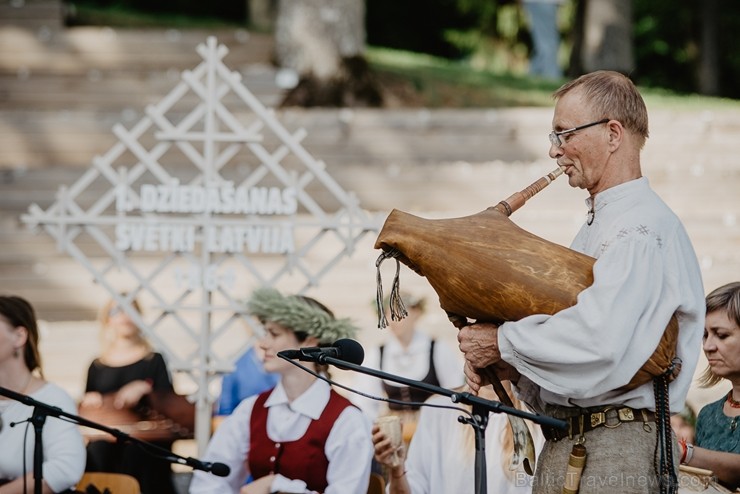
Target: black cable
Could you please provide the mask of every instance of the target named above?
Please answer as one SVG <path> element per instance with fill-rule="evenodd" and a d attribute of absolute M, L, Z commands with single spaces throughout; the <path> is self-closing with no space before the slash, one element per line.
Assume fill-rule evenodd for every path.
<path fill-rule="evenodd" d="M 320 374 L 291 359 L 284 359 L 316 377 L 330 384 L 346 390 L 358 395 L 371 399 L 406 406 L 425 406 L 435 408 L 450 409 L 465 413 L 470 416 L 472 420 L 478 423 L 475 415 L 470 411 L 463 408 L 450 405 L 441 405 L 424 402 L 409 402 L 387 398 L 379 397 L 358 391 L 347 386 L 336 382 L 327 377 Z"/>
<path fill-rule="evenodd" d="M 29 417 L 28 419 L 18 422 L 10 422 L 9 426 L 14 427 L 19 424 L 26 423 L 26 426 L 23 437 L 23 443 L 22 454 L 23 458 L 22 460 L 23 482 L 23 492 L 28 492 L 27 487 L 26 454 L 26 449 L 28 430 L 32 419 Z"/>

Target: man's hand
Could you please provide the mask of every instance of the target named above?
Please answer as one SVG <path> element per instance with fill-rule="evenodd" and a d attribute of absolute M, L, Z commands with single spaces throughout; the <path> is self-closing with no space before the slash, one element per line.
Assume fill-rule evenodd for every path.
<path fill-rule="evenodd" d="M 466 377 L 466 381 L 471 390 L 473 394 L 478 395 L 480 389 L 484 386 L 490 384 L 487 378 L 479 374 L 475 368 L 471 367 L 470 363 L 466 361 L 464 367 L 464 373 Z"/>
<path fill-rule="evenodd" d="M 461 328 L 458 333 L 459 348 L 464 355 L 465 361 L 464 373 L 468 384 L 472 391 L 477 394 L 481 387 L 490 384 L 489 380 L 479 374 L 478 370 L 500 362 L 500 354 L 497 343 L 498 325 L 487 323 L 476 323 Z"/>
<path fill-rule="evenodd" d="M 461 352 L 463 352 L 466 362 L 470 363 L 472 368 L 483 368 L 498 362 L 501 357 L 498 347 L 498 326 L 490 323 L 478 323 L 466 326 L 460 329 L 457 336 Z"/>

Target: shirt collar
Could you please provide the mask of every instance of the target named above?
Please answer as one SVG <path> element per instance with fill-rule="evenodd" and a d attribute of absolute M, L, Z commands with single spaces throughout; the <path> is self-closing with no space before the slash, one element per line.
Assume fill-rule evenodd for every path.
<path fill-rule="evenodd" d="M 623 198 L 649 188 L 648 178 L 644 176 L 612 187 L 598 193 L 593 197 L 588 197 L 585 201 L 586 205 L 590 211 L 596 213 L 602 208 L 608 204 L 619 200 Z"/>
<path fill-rule="evenodd" d="M 293 411 L 306 416 L 314 420 L 318 419 L 329 401 L 331 387 L 324 381 L 320 379 L 316 379 L 309 388 L 292 402 L 289 401 L 282 383 L 283 382 L 279 382 L 266 401 L 264 406 L 267 408 L 274 406 L 287 406 Z"/>

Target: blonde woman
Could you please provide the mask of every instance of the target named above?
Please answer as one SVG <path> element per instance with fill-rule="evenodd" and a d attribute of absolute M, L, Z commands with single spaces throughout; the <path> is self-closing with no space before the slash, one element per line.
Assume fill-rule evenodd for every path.
<path fill-rule="evenodd" d="M 709 364 L 700 381 L 703 387 L 710 387 L 728 380 L 731 384 L 730 392 L 720 399 L 703 407 L 698 415 L 696 425 L 695 444 L 680 439 L 681 454 L 680 463 L 694 467 L 711 470 L 722 484 L 732 489 L 740 488 L 740 282 L 732 282 L 714 290 L 706 296 L 706 319 L 703 341 L 703 349 Z"/>
<path fill-rule="evenodd" d="M 388 468 L 389 494 L 445 494 L 453 492 L 475 493 L 475 438 L 472 426 L 459 423 L 457 417 L 464 415 L 461 411 L 431 407 L 422 407 L 417 425 L 417 429 L 412 439 L 404 463 L 396 466 L 391 465 L 394 451 L 385 435 L 377 427 L 373 426 L 373 442 L 375 446 L 375 460 Z M 506 417 L 503 413 L 490 414 L 486 432 L 487 492 L 501 494 L 522 494 L 531 492 L 531 479 L 521 467 L 513 471 L 509 468 L 513 453 L 513 436 Z M 540 450 L 544 440 L 537 426 L 533 426 L 532 431 L 536 451 Z M 437 405 L 453 405 L 448 397 L 432 396 L 427 403 Z M 496 396 L 489 386 L 481 388 L 479 395 L 483 398 L 496 400 Z M 516 407 L 521 408 L 521 404 L 515 400 Z"/>
<path fill-rule="evenodd" d="M 122 307 L 112 300 L 103 307 L 100 315 L 102 348 L 100 356 L 91 363 L 88 370 L 85 391 L 81 407 L 103 407 L 109 400 L 114 408 L 135 410 L 148 405 L 147 396 L 154 391 L 175 392 L 163 355 L 153 350 L 140 329 Z M 174 494 L 170 463 L 145 453 L 135 444 L 118 444 L 102 440 L 88 443 L 88 471 L 99 471 L 125 473 L 136 477 L 144 493 Z M 171 441 L 155 443 L 166 450 L 171 448 Z M 141 312 L 138 302 L 132 299 L 130 305 L 136 312 Z"/>

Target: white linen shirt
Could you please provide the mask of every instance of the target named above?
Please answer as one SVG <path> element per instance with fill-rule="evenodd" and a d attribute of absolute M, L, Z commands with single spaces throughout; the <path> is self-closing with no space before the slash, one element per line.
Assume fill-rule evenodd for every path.
<path fill-rule="evenodd" d="M 370 424 L 359 409 L 348 406 L 338 417 L 326 441 L 325 453 L 329 461 L 327 476 L 328 485 L 324 494 L 364 494 L 367 490 L 373 453 Z M 215 494 L 238 493 L 249 475 L 247 460 L 249 454 L 251 413 L 257 396 L 252 396 L 242 401 L 234 411 L 219 427 L 210 441 L 203 459 L 204 461 L 225 463 L 231 470 L 228 477 L 218 477 L 206 472 L 195 471 L 188 491 L 192 494 Z M 325 382 L 318 379 L 300 396 L 290 403 L 281 382 L 278 384 L 264 405 L 268 409 L 267 436 L 275 442 L 286 442 L 298 440 L 305 434 L 312 420 L 319 419 L 329 400 L 331 387 Z M 273 482 L 271 492 L 308 493 L 305 482 L 299 479 L 290 479 L 278 474 Z"/>
<path fill-rule="evenodd" d="M 459 423 L 457 417 L 465 414 L 457 410 L 422 407 L 416 431 L 410 443 L 405 466 L 407 471 L 406 476 L 413 494 L 475 493 L 475 453 L 474 432 L 471 425 Z M 487 481 L 487 492 L 493 494 L 531 494 L 531 477 L 526 474 L 520 465 L 516 471 L 509 472 L 509 458 L 503 459 L 503 440 L 506 429 L 510 428 L 506 415 L 502 413 L 491 413 L 485 434 L 485 446 Z M 531 429 L 537 453 L 545 442 L 537 425 Z M 428 403 L 440 405 L 454 405 L 449 398 L 435 395 L 429 398 Z"/>
<path fill-rule="evenodd" d="M 423 331 L 416 330 L 408 347 L 404 348 L 392 333 L 384 344 L 382 371 L 409 379 L 420 381 L 428 374 L 429 368 L 431 337 Z M 456 351 L 443 341 L 436 340 L 433 359 L 437 377 L 441 387 L 451 389 L 461 387 L 465 382 L 465 377 L 463 371 L 464 361 L 461 353 Z M 386 397 L 383 387 L 383 380 L 364 374 L 357 374 L 354 379 L 352 385 L 352 389 L 377 397 Z M 382 404 L 378 401 L 354 394 L 348 397 L 359 407 L 363 410 L 370 420 L 375 420 L 380 414 Z M 366 366 L 372 369 L 381 370 L 379 347 L 372 347 L 368 351 L 364 361 Z M 390 386 L 401 386 L 401 384 L 390 381 L 384 381 Z"/>
<path fill-rule="evenodd" d="M 61 492 L 74 487 L 80 479 L 85 469 L 86 452 L 82 436 L 77 424 L 67 420 L 49 416 L 45 421 L 42 431 L 43 460 L 42 465 L 42 478 L 54 492 Z M 14 480 L 33 470 L 34 463 L 35 437 L 34 426 L 28 422 L 22 423 L 33 416 L 33 407 L 17 401 L 11 401 L 2 413 L 3 428 L 0 432 L 0 479 Z M 32 399 L 57 407 L 70 414 L 77 414 L 77 408 L 72 398 L 60 387 L 52 383 L 45 383 L 41 388 L 29 395 Z M 9 426 L 13 422 L 18 423 L 13 427 Z"/>
<path fill-rule="evenodd" d="M 500 327 L 498 342 L 503 360 L 513 365 L 523 375 L 518 384 L 518 392 L 522 399 L 541 411 L 543 404 L 588 407 L 620 403 L 635 408 L 655 409 L 653 386 L 651 382 L 629 391 L 620 391 L 653 353 L 672 314 L 677 311 L 679 327 L 677 355 L 682 361 L 681 373 L 670 385 L 671 410 L 676 414 L 683 407 L 700 353 L 705 314 L 705 303 L 700 269 L 692 245 L 680 220 L 650 188 L 647 179 L 643 177 L 606 190 L 587 200 L 595 213 L 592 225 L 584 224 L 571 245 L 571 249 L 598 258 L 593 267 L 594 283 L 579 294 L 576 304 L 553 315 L 534 315 L 515 322 L 507 322 Z"/>

